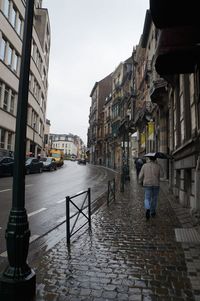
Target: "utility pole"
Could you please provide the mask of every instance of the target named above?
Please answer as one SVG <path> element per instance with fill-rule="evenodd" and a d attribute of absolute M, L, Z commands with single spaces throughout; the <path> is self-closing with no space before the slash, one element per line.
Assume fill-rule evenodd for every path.
<path fill-rule="evenodd" d="M 12 207 L 10 213 L 5 236 L 6 238 L 8 261 L 8 266 L 0 277 L 0 301 L 27 301 L 32 300 L 35 294 L 36 284 L 36 276 L 33 270 L 28 266 L 27 261 L 30 233 L 28 219 L 25 207 L 25 167 L 26 145 L 27 112 L 28 104 L 29 82 L 30 63 L 31 51 L 32 33 L 34 13 L 34 0 L 26 0 L 26 6 L 24 26 L 24 31 L 21 62 L 18 97 L 18 102 L 16 124 L 15 151 L 15 156 L 13 182 Z"/>

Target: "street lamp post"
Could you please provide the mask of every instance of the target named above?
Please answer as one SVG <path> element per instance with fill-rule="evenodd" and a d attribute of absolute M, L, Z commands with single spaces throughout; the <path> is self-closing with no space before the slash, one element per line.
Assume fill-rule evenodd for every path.
<path fill-rule="evenodd" d="M 123 139 L 121 143 L 122 143 L 121 148 L 122 146 L 122 159 L 121 172 L 121 176 L 120 191 L 123 192 L 124 192 L 125 178 L 125 132 L 123 132 Z"/>
<path fill-rule="evenodd" d="M 34 10 L 34 0 L 26 0 L 26 7 L 22 53 L 19 85 L 17 114 L 16 123 L 15 154 L 15 158 L 13 182 L 12 207 L 10 213 L 5 236 L 6 238 L 8 261 L 9 262 L 8 266 L 1 275 L 0 280 L 0 300 L 3 301 L 15 301 L 13 300 L 27 301 L 31 300 L 35 294 L 36 280 L 36 276 L 33 270 L 28 266 L 27 261 L 30 233 L 27 215 L 25 207 L 25 165 L 26 143 L 27 110 L 28 106 L 29 76 L 30 67 L 31 47 Z"/>
<path fill-rule="evenodd" d="M 124 188 L 125 182 L 126 180 L 130 181 L 129 164 L 129 117 L 127 114 L 123 129 L 123 139 L 121 143 L 122 143 L 122 160 L 121 177 L 121 186 L 120 191 L 123 192 L 124 192 Z M 126 148 L 126 152 L 125 150 Z"/>
<path fill-rule="evenodd" d="M 130 175 L 129 160 L 129 115 L 127 115 L 126 120 L 126 126 L 127 142 L 127 154 L 126 158 L 127 160 L 126 159 L 127 171 L 127 180 L 130 181 Z"/>

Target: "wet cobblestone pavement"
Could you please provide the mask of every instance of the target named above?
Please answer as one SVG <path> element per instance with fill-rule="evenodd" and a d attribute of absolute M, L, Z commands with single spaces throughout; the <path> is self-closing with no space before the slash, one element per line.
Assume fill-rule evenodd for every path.
<path fill-rule="evenodd" d="M 70 251 L 67 247 L 66 239 L 62 239 L 59 243 L 41 257 L 34 261 L 32 266 L 36 272 L 37 278 L 37 301 L 58 301 L 69 300 L 76 301 L 87 300 L 95 301 L 118 300 L 152 301 L 157 300 L 166 301 L 199 300 L 200 292 L 200 245 L 196 243 L 177 242 L 174 229 L 183 227 L 177 213 L 183 217 L 180 207 L 171 205 L 169 198 L 163 191 L 160 192 L 159 205 L 156 217 L 146 221 L 143 203 L 143 189 L 133 177 L 130 183 L 126 184 L 124 193 L 118 195 L 117 200 L 108 206 L 101 207 L 92 217 L 92 232 L 87 231 L 71 244 Z M 185 226 L 192 226 L 188 217 Z"/>

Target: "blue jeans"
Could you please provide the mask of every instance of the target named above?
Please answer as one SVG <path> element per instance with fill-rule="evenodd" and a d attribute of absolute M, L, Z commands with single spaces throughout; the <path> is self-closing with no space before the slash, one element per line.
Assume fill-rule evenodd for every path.
<path fill-rule="evenodd" d="M 159 186 L 144 186 L 145 193 L 145 197 L 144 201 L 145 209 L 150 209 L 150 213 L 152 213 L 156 212 L 158 199 L 159 190 Z"/>

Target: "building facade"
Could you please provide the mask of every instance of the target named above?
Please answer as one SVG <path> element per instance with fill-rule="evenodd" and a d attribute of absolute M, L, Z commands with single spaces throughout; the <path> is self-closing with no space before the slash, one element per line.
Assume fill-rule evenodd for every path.
<path fill-rule="evenodd" d="M 88 139 L 88 147 L 90 150 L 90 162 L 94 164 L 102 164 L 105 166 L 120 170 L 122 166 L 122 152 L 126 157 L 126 161 L 128 161 L 129 153 L 129 130 L 131 127 L 132 98 L 133 84 L 133 60 L 131 56 L 125 61 L 120 63 L 114 71 L 108 76 L 95 84 L 90 95 L 91 99 L 91 103 L 89 120 Z M 126 129 L 128 126 L 128 135 Z"/>
<path fill-rule="evenodd" d="M 0 152 L 5 153 L 10 152 L 14 152 L 15 136 L 15 131 L 17 108 L 18 92 L 20 68 L 23 37 L 23 32 L 26 2 L 22 0 L 0 0 Z M 27 136 L 26 151 L 27 155 L 34 155 L 43 154 L 44 150 L 44 131 L 46 120 L 46 110 L 48 83 L 49 54 L 50 52 L 50 23 L 47 9 L 42 8 L 42 1 L 35 1 L 35 11 L 34 24 L 32 38 L 32 47 L 29 86 L 28 108 L 27 117 Z"/>
<path fill-rule="evenodd" d="M 104 105 L 107 98 L 111 95 L 112 87 L 112 78 L 111 74 L 100 81 L 96 82 L 90 94 L 91 99 L 91 103 L 89 119 L 88 139 L 88 143 L 90 163 L 97 164 L 104 164 L 105 160 L 105 138 L 104 140 L 105 135 L 104 112 Z"/>
<path fill-rule="evenodd" d="M 184 2 L 182 8 L 183 13 L 179 14 L 181 8 L 176 4 L 172 6 L 168 1 L 163 0 L 164 5 L 159 5 L 159 0 L 150 0 L 151 10 L 147 10 L 142 34 L 139 43 L 133 50 L 133 72 L 126 87 L 125 73 L 122 62 L 112 73 L 112 92 L 106 99 L 104 105 L 104 157 L 104 164 L 112 168 L 118 168 L 123 165 L 125 151 L 125 157 L 143 156 L 146 152 L 161 152 L 167 154 L 169 159 L 158 160 L 165 172 L 166 185 L 183 206 L 189 208 L 197 216 L 200 209 L 200 102 L 200 82 L 199 19 L 196 15 L 197 7 L 190 6 L 190 10 Z M 95 134 L 98 127 L 98 115 L 96 111 L 96 101 L 94 96 L 91 108 L 91 117 L 95 115 L 94 123 L 90 122 L 89 132 Z M 134 131 L 135 133 L 131 140 L 131 150 L 126 153 L 126 141 Z M 97 139 L 93 139 L 93 158 L 97 155 L 96 149 Z"/>
<path fill-rule="evenodd" d="M 71 134 L 52 134 L 51 132 L 49 140 L 50 145 L 49 148 L 53 148 L 61 150 L 64 152 L 65 158 L 69 158 L 69 160 L 72 156 L 77 158 L 78 159 L 84 157 L 86 157 L 86 147 L 83 142 L 81 138 L 79 136 Z"/>

